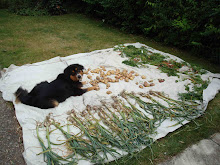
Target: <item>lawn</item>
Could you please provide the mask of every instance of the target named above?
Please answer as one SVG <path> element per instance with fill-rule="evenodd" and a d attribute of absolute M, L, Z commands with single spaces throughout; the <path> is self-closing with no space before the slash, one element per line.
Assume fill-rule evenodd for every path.
<path fill-rule="evenodd" d="M 220 66 L 208 62 L 208 61 L 195 56 L 187 52 L 182 51 L 172 47 L 168 47 L 143 37 L 124 33 L 119 31 L 119 30 L 106 25 L 101 21 L 92 19 L 79 14 L 69 14 L 61 16 L 44 16 L 38 17 L 22 16 L 18 16 L 7 12 L 7 10 L 0 10 L 0 64 L 2 68 L 10 66 L 11 64 L 20 65 L 42 61 L 58 56 L 66 56 L 77 53 L 89 52 L 95 50 L 109 48 L 119 44 L 139 42 L 145 44 L 154 48 L 177 56 L 185 60 L 190 63 L 195 64 L 210 71 L 215 72 L 220 71 Z M 123 164 L 125 160 L 127 164 L 146 164 L 157 163 L 167 159 L 177 154 L 190 145 L 195 143 L 204 138 L 208 137 L 214 133 L 220 131 L 220 127 L 219 123 L 220 119 L 220 94 L 218 94 L 214 100 L 210 102 L 206 114 L 197 119 L 196 123 L 191 123 L 184 126 L 160 140 L 154 143 L 152 147 L 152 152 L 149 148 L 145 149 L 130 159 L 130 157 L 125 157 L 116 163 Z M 116 164 L 113 162 L 109 164 Z"/>

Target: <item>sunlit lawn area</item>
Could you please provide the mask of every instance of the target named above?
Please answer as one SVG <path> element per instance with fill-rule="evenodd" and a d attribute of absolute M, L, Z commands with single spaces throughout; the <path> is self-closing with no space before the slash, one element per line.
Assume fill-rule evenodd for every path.
<path fill-rule="evenodd" d="M 22 16 L 18 16 L 7 12 L 7 10 L 0 10 L 0 64 L 2 68 L 10 66 L 10 64 L 20 65 L 42 61 L 58 56 L 66 56 L 78 53 L 88 52 L 101 49 L 109 48 L 119 44 L 139 42 L 147 45 L 159 50 L 178 56 L 186 61 L 200 66 L 213 72 L 220 72 L 220 66 L 212 64 L 206 60 L 193 56 L 189 53 L 181 51 L 175 48 L 165 46 L 146 38 L 139 36 L 123 33 L 116 29 L 103 24 L 103 22 L 89 18 L 79 14 L 70 14 L 59 16 L 44 16 L 38 17 Z M 127 156 L 117 163 L 122 163 L 127 159 L 126 164 L 148 164 L 160 162 L 180 152 L 190 145 L 197 142 L 202 139 L 208 137 L 214 133 L 220 131 L 220 127 L 219 123 L 220 119 L 220 94 L 211 102 L 205 115 L 204 115 L 196 120 L 197 124 L 191 123 L 170 134 L 164 138 L 154 143 L 152 147 L 152 151 L 148 148 L 143 150 L 130 160 Z"/>

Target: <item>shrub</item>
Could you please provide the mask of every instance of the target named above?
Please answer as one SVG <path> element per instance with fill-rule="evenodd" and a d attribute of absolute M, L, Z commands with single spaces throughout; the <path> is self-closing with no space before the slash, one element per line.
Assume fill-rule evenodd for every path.
<path fill-rule="evenodd" d="M 4 9 L 8 7 L 8 1 L 6 0 L 0 0 L 0 9 Z"/>
<path fill-rule="evenodd" d="M 60 15 L 65 13 L 67 11 L 63 8 L 62 1 L 60 0 L 37 0 L 39 1 L 33 0 L 10 0 L 9 3 L 9 9 L 10 11 L 20 15 L 28 15 L 32 16 L 37 15 Z"/>
<path fill-rule="evenodd" d="M 76 3 L 81 2 L 80 11 L 93 16 L 103 19 L 107 23 L 114 25 L 125 31 L 132 33 L 140 33 L 159 41 L 185 49 L 189 49 L 193 51 L 197 54 L 203 55 L 205 57 L 212 58 L 220 63 L 220 30 L 219 26 L 220 4 L 215 0 L 203 0 L 199 1 L 195 0 L 165 0 L 125 0 L 77 0 Z"/>

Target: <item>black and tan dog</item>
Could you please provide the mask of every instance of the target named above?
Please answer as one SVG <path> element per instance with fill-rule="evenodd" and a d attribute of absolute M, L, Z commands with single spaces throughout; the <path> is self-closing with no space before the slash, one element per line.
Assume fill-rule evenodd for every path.
<path fill-rule="evenodd" d="M 63 102 L 68 98 L 72 96 L 79 96 L 88 91 L 90 91 L 96 89 L 96 87 L 92 87 L 84 89 L 82 89 L 82 87 L 85 83 L 86 82 L 81 82 L 83 74 L 83 69 L 85 68 L 81 65 L 77 64 L 74 64 L 67 67 L 62 74 L 59 74 L 55 80 L 49 83 L 46 81 L 42 82 L 38 84 L 32 89 L 30 93 L 20 87 L 15 93 L 16 97 L 16 102 L 18 103 L 19 101 L 23 103 L 24 104 L 44 109 L 52 108 L 57 107 L 59 103 Z"/>

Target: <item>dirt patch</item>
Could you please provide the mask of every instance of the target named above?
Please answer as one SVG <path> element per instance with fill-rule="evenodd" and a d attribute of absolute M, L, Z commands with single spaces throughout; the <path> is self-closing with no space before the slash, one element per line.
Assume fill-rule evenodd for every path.
<path fill-rule="evenodd" d="M 0 127 L 0 164 L 3 165 L 13 165 L 17 164 L 21 165 L 25 165 L 25 161 L 24 160 L 22 154 L 24 150 L 23 143 L 22 138 L 23 140 L 22 134 L 22 130 L 17 120 L 15 115 L 15 111 L 12 105 L 9 103 L 3 100 L 1 91 L 0 94 Z"/>

